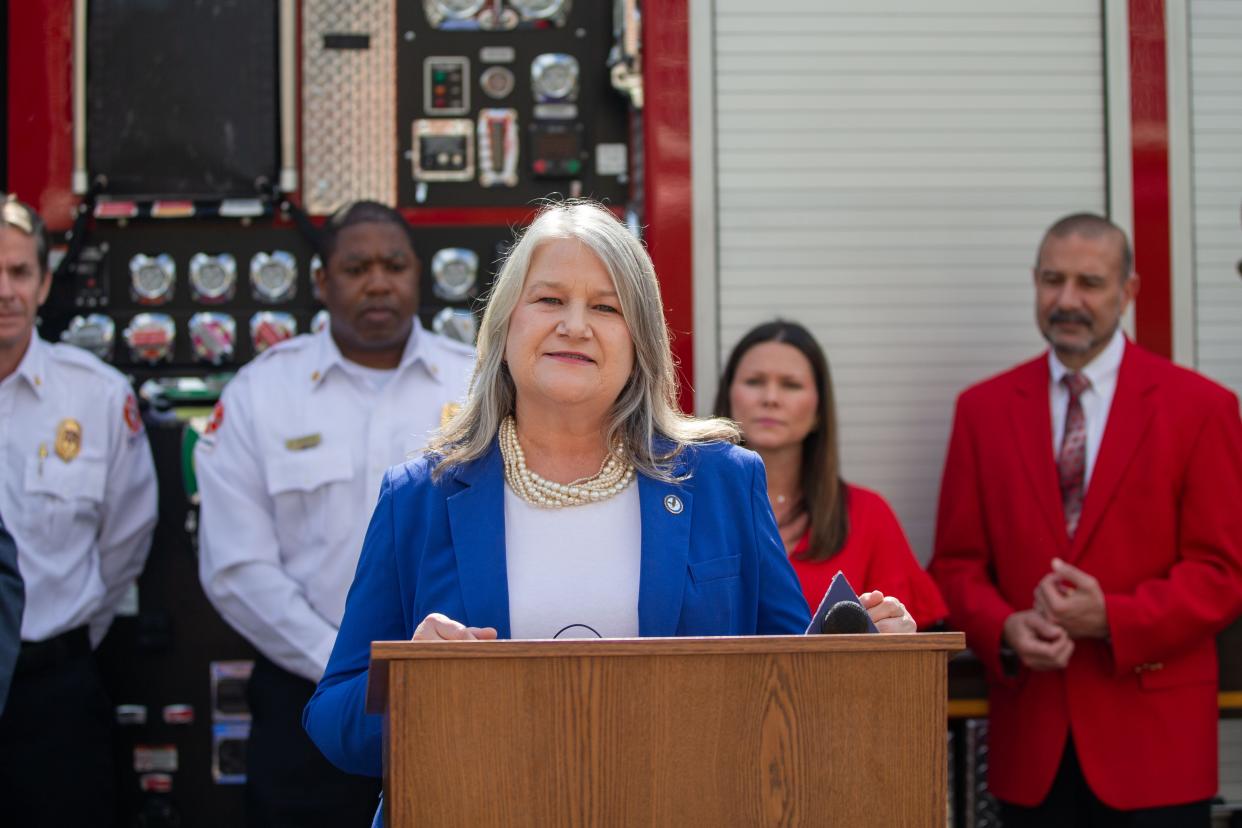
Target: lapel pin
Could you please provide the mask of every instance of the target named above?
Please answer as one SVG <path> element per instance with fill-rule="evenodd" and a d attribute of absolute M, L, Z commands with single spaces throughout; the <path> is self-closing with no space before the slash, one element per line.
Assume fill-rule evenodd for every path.
<path fill-rule="evenodd" d="M 670 494 L 665 497 L 663 501 L 663 505 L 670 514 L 677 515 L 683 511 L 684 507 L 682 501 L 675 495 Z"/>

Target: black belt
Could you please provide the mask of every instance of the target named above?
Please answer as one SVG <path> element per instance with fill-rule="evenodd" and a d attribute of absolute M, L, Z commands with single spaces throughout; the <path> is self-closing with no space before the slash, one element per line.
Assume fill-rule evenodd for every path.
<path fill-rule="evenodd" d="M 14 672 L 15 675 L 36 672 L 49 669 L 90 654 L 91 650 L 88 627 L 84 625 L 42 641 L 22 641 Z"/>

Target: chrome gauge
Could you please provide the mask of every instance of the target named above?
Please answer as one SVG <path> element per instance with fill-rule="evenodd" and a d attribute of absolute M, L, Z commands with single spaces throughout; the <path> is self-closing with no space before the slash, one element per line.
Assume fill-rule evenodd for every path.
<path fill-rule="evenodd" d="M 259 252 L 252 257 L 250 264 L 250 279 L 252 291 L 255 298 L 266 302 L 275 303 L 288 301 L 296 295 L 297 279 L 297 263 L 293 255 L 285 251 L 275 251 L 271 253 Z"/>
<path fill-rule="evenodd" d="M 202 362 L 218 365 L 232 358 L 234 353 L 236 340 L 236 322 L 230 315 L 212 312 L 201 312 L 193 315 L 188 322 L 188 330 L 195 357 Z"/>
<path fill-rule="evenodd" d="M 176 331 L 175 324 L 169 315 L 162 313 L 142 313 L 134 317 L 124 331 L 123 336 L 133 361 L 154 365 L 171 359 L 175 343 Z"/>
<path fill-rule="evenodd" d="M 271 311 L 261 311 L 252 315 L 249 322 L 249 331 L 252 344 L 256 355 L 262 353 L 270 347 L 296 335 L 297 331 L 297 321 L 290 313 Z"/>
<path fill-rule="evenodd" d="M 473 314 L 467 310 L 448 307 L 442 310 L 436 314 L 432 321 L 432 330 L 436 333 L 474 347 L 478 327 L 477 322 Z"/>
<path fill-rule="evenodd" d="M 535 57 L 531 65 L 531 80 L 536 100 L 540 102 L 571 102 L 577 100 L 579 73 L 579 63 L 574 56 L 561 53 L 544 53 Z"/>
<path fill-rule="evenodd" d="M 568 15 L 570 7 L 570 0 L 509 0 L 510 4 L 515 8 L 523 19 L 530 20 L 563 19 Z"/>
<path fill-rule="evenodd" d="M 79 347 L 92 353 L 104 361 L 110 361 L 114 347 L 116 330 L 114 321 L 108 316 L 101 314 L 91 314 L 87 316 L 75 316 L 70 322 L 68 327 L 61 335 L 61 341 Z"/>
<path fill-rule="evenodd" d="M 473 17 L 487 4 L 488 0 L 424 0 L 423 4 L 425 14 L 430 25 L 439 26 L 444 20 L 465 20 Z"/>
<path fill-rule="evenodd" d="M 168 254 L 160 254 L 154 257 L 139 254 L 132 257 L 129 263 L 131 278 L 131 290 L 134 300 L 142 304 L 155 305 L 164 304 L 172 299 L 175 291 L 176 264 Z"/>
<path fill-rule="evenodd" d="M 436 252 L 431 261 L 431 269 L 433 277 L 433 291 L 435 295 L 447 301 L 459 301 L 467 297 L 476 285 L 478 266 L 478 256 L 474 251 L 463 248 L 445 248 Z"/>
<path fill-rule="evenodd" d="M 237 277 L 235 258 L 230 254 L 210 255 L 200 252 L 192 257 L 189 264 L 189 279 L 193 298 L 203 303 L 220 303 L 228 301 L 234 297 Z"/>
<path fill-rule="evenodd" d="M 317 334 L 326 329 L 330 323 L 330 317 L 329 313 L 326 309 L 322 309 L 316 313 L 311 322 L 310 329 L 312 333 Z"/>

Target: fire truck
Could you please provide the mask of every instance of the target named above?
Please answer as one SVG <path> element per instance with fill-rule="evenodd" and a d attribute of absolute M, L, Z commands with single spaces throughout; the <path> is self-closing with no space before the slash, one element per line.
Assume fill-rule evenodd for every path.
<path fill-rule="evenodd" d="M 845 477 L 880 490 L 894 505 L 920 558 L 929 557 L 938 484 L 956 393 L 1042 348 L 1031 314 L 1029 270 L 1042 230 L 1060 215 L 1089 209 L 1130 230 L 1143 287 L 1125 329 L 1139 343 L 1242 392 L 1242 5 L 1228 0 L 336 0 L 0 0 L 5 65 L 0 185 L 37 208 L 56 235 L 54 290 L 39 319 L 42 336 L 86 347 L 130 376 L 139 392 L 161 480 L 160 521 L 147 569 L 100 652 L 116 706 L 123 825 L 221 825 L 240 821 L 249 646 L 215 615 L 197 582 L 192 442 L 227 377 L 274 342 L 325 324 L 312 284 L 314 227 L 341 204 L 368 197 L 397 207 L 412 225 L 424 267 L 420 315 L 425 326 L 470 343 L 497 260 L 543 199 L 585 195 L 605 202 L 646 241 L 660 277 L 687 410 L 711 411 L 723 355 L 749 326 L 779 316 L 807 323 L 825 346 L 834 369 Z M 966 666 L 956 671 L 950 707 L 951 816 L 960 825 L 995 824 L 985 784 L 986 724 L 981 679 Z M 1242 803 L 1242 631 L 1221 637 L 1222 807 Z"/>

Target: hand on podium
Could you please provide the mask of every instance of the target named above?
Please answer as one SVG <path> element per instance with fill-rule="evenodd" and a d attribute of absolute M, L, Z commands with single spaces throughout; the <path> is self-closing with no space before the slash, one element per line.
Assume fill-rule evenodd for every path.
<path fill-rule="evenodd" d="M 860 604 L 869 614 L 879 633 L 913 633 L 917 631 L 917 624 L 901 602 L 893 596 L 886 596 L 881 592 L 877 590 L 862 593 L 859 597 Z"/>
<path fill-rule="evenodd" d="M 416 628 L 411 639 L 413 641 L 474 640 L 496 640 L 498 631 L 492 627 L 468 627 L 440 613 L 431 613 Z"/>

